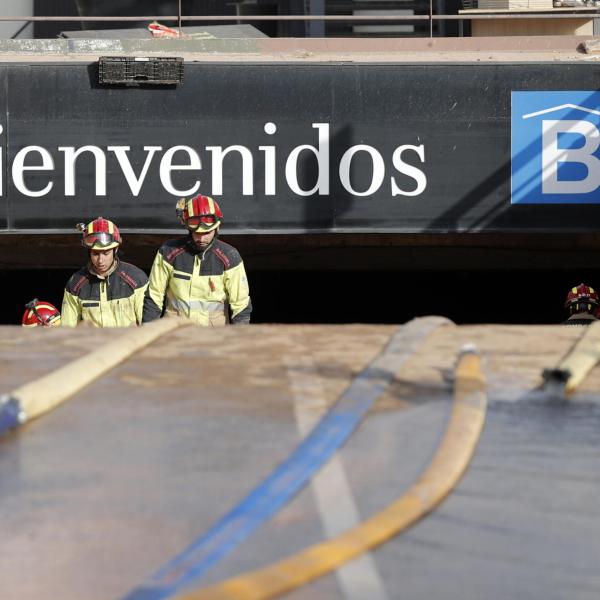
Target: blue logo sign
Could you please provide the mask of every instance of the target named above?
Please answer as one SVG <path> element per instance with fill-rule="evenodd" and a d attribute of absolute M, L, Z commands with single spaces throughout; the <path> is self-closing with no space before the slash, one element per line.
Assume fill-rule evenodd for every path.
<path fill-rule="evenodd" d="M 569 91 L 565 92 L 512 92 L 511 204 L 600 204 L 600 92 Z"/>

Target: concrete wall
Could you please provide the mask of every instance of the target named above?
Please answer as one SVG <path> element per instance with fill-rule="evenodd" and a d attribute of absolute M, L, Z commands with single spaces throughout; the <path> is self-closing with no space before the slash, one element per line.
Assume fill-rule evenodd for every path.
<path fill-rule="evenodd" d="M 3 0 L 0 4 L 0 16 L 28 16 L 33 15 L 33 0 Z M 1 21 L 0 24 L 0 39 L 13 38 L 26 22 Z M 30 23 L 26 28 L 15 36 L 19 38 L 33 38 L 33 24 Z"/>

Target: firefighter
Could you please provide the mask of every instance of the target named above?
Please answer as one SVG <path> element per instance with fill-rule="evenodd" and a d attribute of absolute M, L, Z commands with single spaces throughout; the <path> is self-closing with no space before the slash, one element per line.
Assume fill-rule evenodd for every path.
<path fill-rule="evenodd" d="M 57 308 L 49 302 L 41 301 L 36 298 L 25 305 L 26 309 L 22 318 L 22 327 L 36 327 L 40 326 L 51 327 L 56 327 L 61 325 L 61 315 Z"/>
<path fill-rule="evenodd" d="M 228 323 L 237 324 L 249 324 L 252 309 L 247 278 L 242 258 L 235 248 L 217 238 L 223 215 L 219 206 L 212 198 L 200 194 L 187 200 L 179 200 L 176 210 L 179 220 L 189 231 L 186 237 L 167 241 L 157 252 L 152 268 L 144 304 L 143 323 L 160 318 L 164 309 L 165 315 L 177 315 L 189 319 L 202 326 L 220 326 Z"/>
<path fill-rule="evenodd" d="M 569 318 L 562 324 L 569 325 L 573 325 L 586 326 L 597 320 L 595 314 L 600 304 L 598 294 L 593 288 L 582 283 L 577 286 L 572 288 L 568 293 L 565 306 L 569 311 Z"/>
<path fill-rule="evenodd" d="M 143 301 L 148 279 L 144 272 L 131 264 L 119 260 L 118 252 L 122 239 L 117 226 L 109 220 L 99 217 L 85 225 L 79 223 L 77 227 L 82 233 L 82 244 L 88 251 L 88 264 L 70 277 L 65 289 L 62 307 L 62 326 L 76 327 L 80 322 L 97 327 L 125 327 L 138 325 L 142 323 Z"/>

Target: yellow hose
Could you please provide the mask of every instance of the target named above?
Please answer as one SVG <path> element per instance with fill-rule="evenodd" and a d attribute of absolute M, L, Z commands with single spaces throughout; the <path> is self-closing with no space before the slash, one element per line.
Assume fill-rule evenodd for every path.
<path fill-rule="evenodd" d="M 53 409 L 98 378 L 125 360 L 137 351 L 145 347 L 158 338 L 190 322 L 174 318 L 163 319 L 135 328 L 128 328 L 122 336 L 32 382 L 25 384 L 2 397 L 18 403 L 21 412 L 20 421 L 33 419 Z"/>
<path fill-rule="evenodd" d="M 367 551 L 383 543 L 407 528 L 433 510 L 454 488 L 466 469 L 473 455 L 484 424 L 487 401 L 485 387 L 485 380 L 482 374 L 479 355 L 469 352 L 460 357 L 455 372 L 454 399 L 451 417 L 443 439 L 427 469 L 407 491 L 389 506 L 354 528 L 335 538 L 312 546 L 296 554 L 261 569 L 245 573 L 208 587 L 179 595 L 177 600 L 255 600 L 272 598 L 288 592 L 330 572 Z"/>

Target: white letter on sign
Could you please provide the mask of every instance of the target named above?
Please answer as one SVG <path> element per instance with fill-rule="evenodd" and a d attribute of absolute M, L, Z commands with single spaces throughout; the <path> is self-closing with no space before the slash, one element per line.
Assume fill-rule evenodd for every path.
<path fill-rule="evenodd" d="M 600 162 L 593 154 L 598 148 L 600 144 L 600 132 L 594 124 L 588 121 L 566 120 L 543 120 L 542 127 L 542 192 L 546 194 L 585 194 L 594 191 L 600 184 Z M 588 173 L 586 178 L 578 180 L 558 180 L 558 167 L 559 163 L 578 163 L 586 166 Z M 585 142 L 581 148 L 558 148 L 558 138 L 560 133 L 578 134 L 584 137 Z"/>
<path fill-rule="evenodd" d="M 24 195 L 31 197 L 40 197 L 45 195 L 53 188 L 53 182 L 51 181 L 42 189 L 38 191 L 30 190 L 26 185 L 24 178 L 24 171 L 50 171 L 54 170 L 54 161 L 51 155 L 45 148 L 38 146 L 28 146 L 21 149 L 16 155 L 12 165 L 12 177 L 16 188 Z M 25 166 L 25 160 L 28 154 L 36 151 L 40 156 L 43 163 L 39 166 Z"/>
<path fill-rule="evenodd" d="M 301 196 L 309 196 L 317 192 L 321 195 L 329 195 L 329 124 L 325 123 L 312 123 L 312 127 L 318 129 L 318 148 L 311 145 L 302 145 L 298 146 L 292 150 L 286 162 L 285 173 L 287 184 L 294 193 Z M 310 152 L 316 157 L 318 170 L 317 181 L 313 188 L 306 190 L 301 189 L 298 180 L 298 163 L 300 152 Z"/>
<path fill-rule="evenodd" d="M 175 188 L 172 181 L 172 171 L 177 170 L 201 170 L 201 161 L 199 156 L 193 148 L 183 145 L 173 147 L 166 151 L 161 160 L 159 168 L 160 179 L 164 189 L 170 194 L 175 196 L 182 197 L 194 194 L 200 188 L 200 180 L 196 179 L 192 187 L 182 190 Z M 186 153 L 189 159 L 189 164 L 183 164 L 173 165 L 173 157 L 176 152 L 182 152 Z"/>

